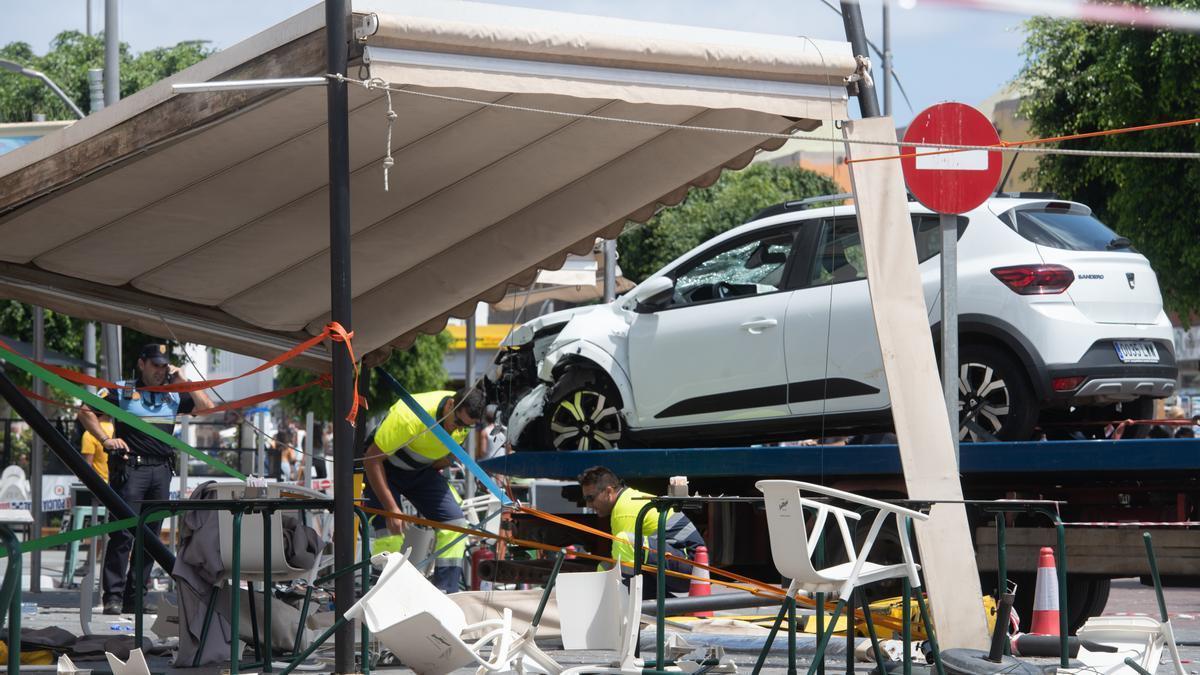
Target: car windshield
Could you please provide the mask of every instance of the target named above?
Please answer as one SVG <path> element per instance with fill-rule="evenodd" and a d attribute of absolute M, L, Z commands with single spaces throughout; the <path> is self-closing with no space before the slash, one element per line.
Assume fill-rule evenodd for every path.
<path fill-rule="evenodd" d="M 1044 208 L 1040 209 L 1016 209 L 1007 213 L 1005 219 L 1016 232 L 1026 239 L 1038 245 L 1067 250 L 1082 251 L 1133 250 L 1129 241 L 1116 233 L 1090 214 L 1073 210 Z"/>

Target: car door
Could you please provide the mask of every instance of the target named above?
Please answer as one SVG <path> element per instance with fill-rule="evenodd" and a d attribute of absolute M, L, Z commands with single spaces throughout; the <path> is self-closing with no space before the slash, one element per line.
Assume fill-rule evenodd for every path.
<path fill-rule="evenodd" d="M 635 393 L 637 427 L 644 428 L 699 425 L 788 416 L 783 330 L 789 294 L 783 284 L 795 237 L 795 226 L 762 230 L 715 244 L 676 268 L 671 274 L 676 284 L 673 298 L 668 306 L 638 314 L 631 323 L 629 334 L 630 373 Z"/>
<path fill-rule="evenodd" d="M 788 308 L 785 347 L 788 354 L 789 403 L 791 415 L 808 416 L 880 409 L 888 405 L 882 359 L 872 312 L 861 241 L 855 215 L 824 218 L 814 226 L 819 229 L 808 237 L 806 261 L 795 266 L 794 292 Z M 815 335 L 818 330 L 826 335 Z"/>

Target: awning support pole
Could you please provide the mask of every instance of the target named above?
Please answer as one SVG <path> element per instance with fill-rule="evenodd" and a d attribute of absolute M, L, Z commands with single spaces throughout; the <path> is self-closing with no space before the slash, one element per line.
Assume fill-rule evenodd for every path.
<path fill-rule="evenodd" d="M 0 368 L 0 394 L 29 425 L 33 431 L 83 484 L 107 507 L 110 514 L 117 520 L 133 517 L 137 515 L 132 509 L 91 467 L 80 453 L 72 447 L 67 439 L 37 409 L 18 389 Z M 157 531 L 147 528 L 149 534 L 145 538 L 146 551 L 165 570 L 172 571 L 175 559 L 160 538 Z"/>
<path fill-rule="evenodd" d="M 330 77 L 327 83 L 327 113 L 329 170 L 331 319 L 352 331 L 351 310 L 350 210 L 349 165 L 348 96 L 345 81 Z M 353 364 L 346 345 L 333 345 L 334 465 L 334 533 L 335 569 L 345 569 L 354 564 L 354 429 L 347 419 L 355 396 Z M 325 0 L 327 74 L 346 74 L 348 67 L 347 17 L 350 3 L 346 0 Z M 354 625 L 347 621 L 335 634 L 335 673 L 356 673 Z M 337 615 L 344 616 L 356 599 L 353 575 L 343 575 L 335 581 L 335 607 Z"/>
<path fill-rule="evenodd" d="M 841 0 L 840 5 L 847 40 L 851 45 L 854 56 L 869 57 L 868 45 L 862 16 L 861 7 L 857 0 Z M 863 118 L 868 118 L 881 116 L 874 85 L 869 79 L 863 78 L 857 82 L 860 111 Z"/>

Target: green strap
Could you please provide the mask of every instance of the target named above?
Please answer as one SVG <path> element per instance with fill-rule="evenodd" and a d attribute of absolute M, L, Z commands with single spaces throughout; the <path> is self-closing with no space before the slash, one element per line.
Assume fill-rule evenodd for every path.
<path fill-rule="evenodd" d="M 54 387 L 79 399 L 93 409 L 101 411 L 144 433 L 202 461 L 232 477 L 245 481 L 247 477 L 235 469 L 212 457 L 187 445 L 180 440 L 145 422 L 138 417 L 70 382 L 23 357 L 0 346 L 0 358 Z"/>
<path fill-rule="evenodd" d="M 67 544 L 71 542 L 108 534 L 120 530 L 128 529 L 138 526 L 138 517 L 130 517 L 77 530 L 73 530 L 22 542 L 20 549 L 22 553 L 53 548 Z M 146 519 L 147 523 L 161 521 L 172 514 L 165 510 L 159 510 L 150 514 Z M 7 549 L 0 549 L 0 558 L 7 557 Z"/>

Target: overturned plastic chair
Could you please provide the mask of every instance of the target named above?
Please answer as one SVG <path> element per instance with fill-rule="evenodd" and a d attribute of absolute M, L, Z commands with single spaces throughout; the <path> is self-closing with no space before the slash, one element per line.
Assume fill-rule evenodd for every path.
<path fill-rule="evenodd" d="M 818 593 L 837 593 L 838 601 L 825 633 L 818 637 L 817 650 L 809 670 L 810 675 L 821 661 L 840 614 L 848 606 L 854 590 L 869 584 L 890 579 L 907 579 L 920 600 L 920 580 L 909 537 L 909 520 L 928 520 L 929 515 L 887 503 L 815 484 L 788 480 L 764 480 L 756 483 L 756 487 L 764 494 L 772 555 L 776 568 L 784 577 L 792 579 L 786 595 L 790 599 L 800 590 Z M 848 558 L 847 562 L 817 569 L 812 558 L 831 515 L 834 520 Z M 882 528 L 889 517 L 894 517 L 899 537 L 903 562 L 887 565 L 870 562 L 867 559 Z M 805 493 L 818 497 L 832 498 L 877 511 L 861 547 L 856 547 L 848 522 L 863 517 L 860 513 L 804 497 Z M 871 630 L 870 610 L 863 601 L 865 617 Z M 760 664 L 770 646 L 769 640 L 760 656 Z M 814 514 L 811 526 L 808 521 L 809 513 Z M 790 604 L 785 602 L 779 618 Z"/>
<path fill-rule="evenodd" d="M 560 612 L 560 625 L 564 650 L 616 650 L 617 656 L 610 664 L 602 666 L 593 665 L 577 666 L 563 671 L 562 675 L 577 675 L 583 673 L 598 673 L 640 675 L 645 667 L 644 660 L 636 655 L 641 615 L 641 595 L 642 575 L 631 576 L 629 589 L 623 584 L 621 568 L 615 566 L 607 571 L 560 574 L 556 582 L 555 593 Z M 562 611 L 563 607 L 584 608 L 589 611 Z"/>
<path fill-rule="evenodd" d="M 462 667 L 477 666 L 477 673 L 514 671 L 514 662 L 528 658 L 541 672 L 558 673 L 562 668 L 525 636 L 514 634 L 511 625 L 511 612 L 505 608 L 502 617 L 468 625 L 463 610 L 428 581 L 403 554 L 383 553 L 372 559 L 384 561 L 383 570 L 376 584 L 346 612 L 346 619 L 364 621 L 369 631 L 406 666 L 420 675 L 444 675 Z M 470 645 L 460 637 L 466 631 L 485 631 L 480 639 Z"/>

